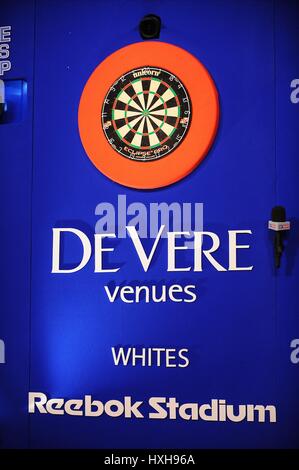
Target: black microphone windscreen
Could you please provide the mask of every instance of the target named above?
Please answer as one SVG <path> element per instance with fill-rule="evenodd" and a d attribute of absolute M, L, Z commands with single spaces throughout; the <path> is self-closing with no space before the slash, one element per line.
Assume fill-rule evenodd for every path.
<path fill-rule="evenodd" d="M 286 221 L 286 212 L 284 207 L 282 206 L 274 206 L 272 210 L 271 220 L 274 222 L 282 222 Z"/>

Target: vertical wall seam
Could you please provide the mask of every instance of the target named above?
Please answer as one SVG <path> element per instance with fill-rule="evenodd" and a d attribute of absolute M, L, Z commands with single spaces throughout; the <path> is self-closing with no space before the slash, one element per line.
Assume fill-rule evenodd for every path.
<path fill-rule="evenodd" d="M 31 173 L 30 192 L 30 213 L 29 217 L 30 221 L 30 229 L 29 237 L 30 235 L 29 248 L 29 336 L 28 353 L 29 357 L 28 362 L 28 393 L 31 389 L 31 352 L 32 344 L 31 346 L 32 332 L 32 251 L 33 219 L 33 189 L 34 167 L 34 133 L 35 111 L 35 84 L 36 62 L 36 31 L 37 27 L 36 23 L 37 19 L 37 0 L 34 0 L 34 10 L 33 15 L 34 19 L 33 40 L 33 65 L 32 70 L 33 74 L 32 79 L 32 131 L 31 135 L 32 141 Z M 28 435 L 28 448 L 31 448 L 31 416 L 28 412 L 28 427 L 27 431 Z"/>
<path fill-rule="evenodd" d="M 279 204 L 278 197 L 277 167 L 277 50 L 276 31 L 276 27 L 277 9 L 276 0 L 273 0 L 273 66 L 274 98 L 274 197 L 275 205 Z M 274 268 L 274 335 L 275 353 L 276 358 L 275 365 L 276 370 L 275 377 L 275 392 L 279 391 L 278 390 L 279 384 L 279 366 L 278 368 L 279 360 L 279 349 L 278 326 L 278 271 Z"/>

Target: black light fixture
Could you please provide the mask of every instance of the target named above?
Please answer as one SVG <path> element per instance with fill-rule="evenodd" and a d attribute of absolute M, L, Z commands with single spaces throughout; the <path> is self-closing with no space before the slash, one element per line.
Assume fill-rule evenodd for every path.
<path fill-rule="evenodd" d="M 161 20 L 159 16 L 153 14 L 149 14 L 145 16 L 144 16 L 140 22 L 139 27 L 139 31 L 142 38 L 143 39 L 147 40 L 154 39 L 158 39 L 160 36 L 161 24 Z"/>

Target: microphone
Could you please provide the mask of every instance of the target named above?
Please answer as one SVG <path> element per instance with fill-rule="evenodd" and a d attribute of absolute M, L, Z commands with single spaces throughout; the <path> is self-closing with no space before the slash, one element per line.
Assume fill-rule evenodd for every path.
<path fill-rule="evenodd" d="M 272 208 L 271 219 L 268 224 L 268 228 L 275 231 L 274 240 L 274 253 L 275 267 L 278 268 L 280 267 L 280 262 L 281 258 L 284 248 L 283 241 L 284 231 L 290 230 L 290 222 L 286 220 L 286 212 L 284 206 L 276 206 Z"/>
<path fill-rule="evenodd" d="M 0 79 L 0 119 L 5 109 L 5 86 L 3 80 Z"/>

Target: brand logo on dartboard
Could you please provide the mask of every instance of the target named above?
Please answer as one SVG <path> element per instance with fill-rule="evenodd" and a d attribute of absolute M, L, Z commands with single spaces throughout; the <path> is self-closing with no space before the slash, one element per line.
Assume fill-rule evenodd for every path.
<path fill-rule="evenodd" d="M 140 161 L 154 160 L 165 156 L 175 149 L 184 138 L 190 122 L 191 114 L 191 106 L 189 97 L 186 89 L 178 77 L 168 71 L 148 66 L 133 70 L 120 77 L 111 87 L 105 98 L 102 110 L 102 125 L 107 139 L 112 147 L 119 153 L 125 157 Z"/>
<path fill-rule="evenodd" d="M 161 71 L 157 69 L 155 70 L 148 67 L 147 67 L 140 70 L 138 70 L 133 73 L 133 77 L 136 78 L 140 76 L 148 75 L 152 75 L 156 77 L 157 77 L 160 75 Z"/>

